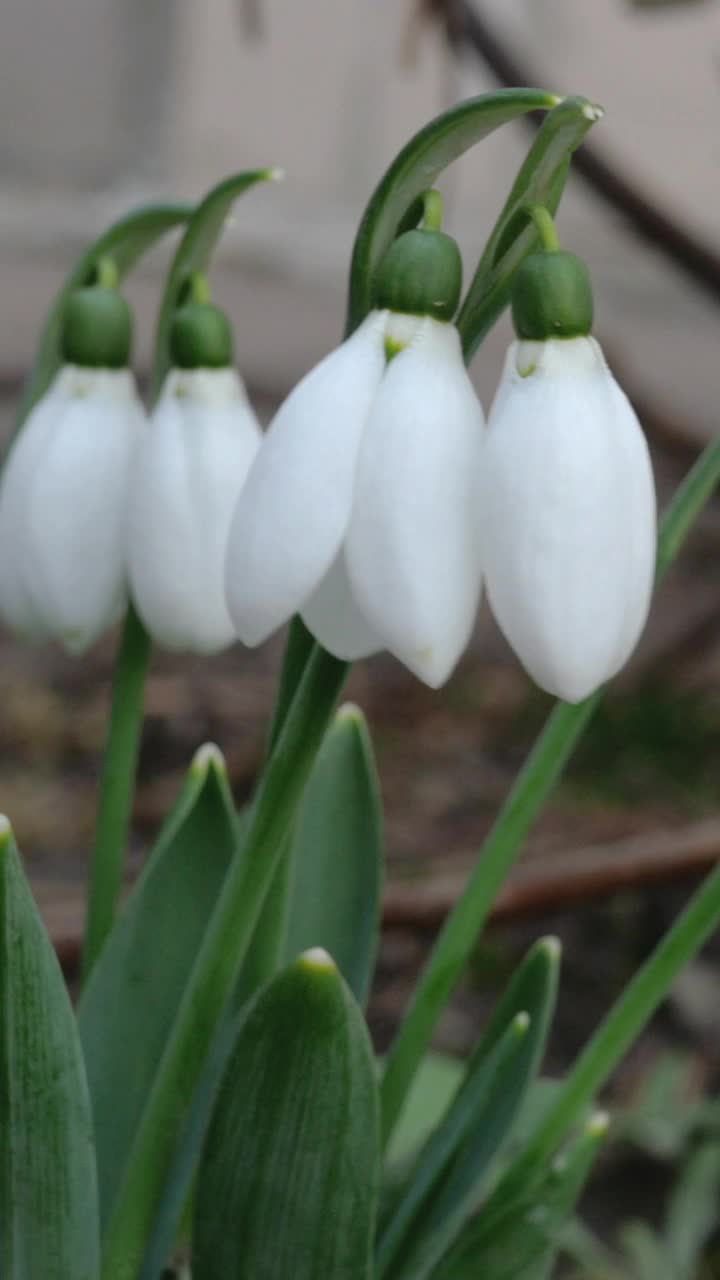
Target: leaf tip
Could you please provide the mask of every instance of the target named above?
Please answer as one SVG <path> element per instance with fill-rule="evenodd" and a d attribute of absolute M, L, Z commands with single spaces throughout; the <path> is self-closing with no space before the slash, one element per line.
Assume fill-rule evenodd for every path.
<path fill-rule="evenodd" d="M 348 702 L 342 705 L 336 713 L 335 718 L 336 724 L 343 724 L 347 723 L 356 724 L 364 724 L 364 715 L 360 707 L 356 703 Z"/>
<path fill-rule="evenodd" d="M 562 955 L 562 945 L 560 939 L 556 936 L 550 935 L 541 939 L 538 945 L 538 949 L 544 952 L 548 959 L 554 962 L 559 961 Z"/>
<path fill-rule="evenodd" d="M 271 182 L 280 182 L 284 180 L 286 176 L 286 171 L 280 167 L 271 167 L 264 170 L 264 180 Z"/>
<path fill-rule="evenodd" d="M 531 1020 L 527 1011 L 521 1011 L 513 1017 L 512 1026 L 515 1032 L 520 1036 L 524 1036 L 529 1029 Z"/>
<path fill-rule="evenodd" d="M 11 841 L 13 837 L 12 827 L 9 819 L 6 815 L 0 814 L 0 852 L 4 851 Z"/>
<path fill-rule="evenodd" d="M 315 971 L 328 972 L 334 973 L 338 969 L 334 961 L 328 952 L 323 947 L 312 947 L 301 954 L 298 958 L 297 963 L 305 968 Z"/>
<path fill-rule="evenodd" d="M 204 744 L 196 751 L 191 764 L 191 771 L 203 777 L 213 768 L 223 776 L 226 776 L 226 766 L 224 757 L 219 747 L 214 743 L 209 742 Z"/>
<path fill-rule="evenodd" d="M 598 104 L 588 102 L 583 105 L 582 112 L 583 116 L 592 123 L 596 123 L 604 117 L 605 111 L 603 107 Z"/>
<path fill-rule="evenodd" d="M 610 1124 L 610 1116 L 606 1111 L 598 1110 L 590 1116 L 585 1127 L 585 1132 L 589 1138 L 600 1139 L 604 1137 L 608 1131 Z"/>

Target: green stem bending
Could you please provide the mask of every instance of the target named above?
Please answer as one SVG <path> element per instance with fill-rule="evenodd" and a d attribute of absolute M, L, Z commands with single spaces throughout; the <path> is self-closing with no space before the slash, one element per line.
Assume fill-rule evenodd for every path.
<path fill-rule="evenodd" d="M 435 189 L 430 189 L 422 194 L 423 208 L 423 216 L 421 225 L 423 230 L 436 231 L 442 230 L 443 218 L 443 204 L 442 197 L 439 191 Z"/>
<path fill-rule="evenodd" d="M 276 872 L 303 791 L 347 674 L 348 666 L 316 647 L 310 658 L 260 782 L 245 841 L 234 858 L 196 960 L 134 1142 L 107 1231 L 101 1280 L 129 1280 L 137 1274 L 156 1208 L 204 1063 L 221 1015 L 230 998 L 264 900 Z"/>
<path fill-rule="evenodd" d="M 547 252 L 557 252 L 560 248 L 560 243 L 554 220 L 550 212 L 545 206 L 537 204 L 529 204 L 525 210 L 534 224 L 540 238 L 542 249 Z"/>
<path fill-rule="evenodd" d="M 92 857 L 82 967 L 83 982 L 87 979 L 112 927 L 121 891 L 123 870 L 134 791 L 143 716 L 144 692 L 151 651 L 151 640 L 131 604 L 126 616 L 113 679 L 111 712 L 101 778 L 97 825 Z"/>
<path fill-rule="evenodd" d="M 560 703 L 556 706 L 487 838 L 464 892 L 445 923 L 415 991 L 409 1009 L 389 1053 L 381 1088 L 383 1134 L 385 1142 L 390 1138 L 417 1069 L 425 1053 L 438 1018 L 466 966 L 499 889 L 518 856 L 523 841 L 555 785 L 573 749 L 598 704 L 603 691 L 598 691 L 593 697 L 575 706 Z M 664 516 L 659 531 L 657 566 L 658 581 L 673 561 L 699 512 L 706 504 L 720 479 L 720 440 L 708 446 L 676 492 Z"/>

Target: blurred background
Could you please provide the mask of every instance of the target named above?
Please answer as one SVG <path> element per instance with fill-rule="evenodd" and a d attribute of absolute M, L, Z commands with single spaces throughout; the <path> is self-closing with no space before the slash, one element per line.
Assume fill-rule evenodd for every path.
<path fill-rule="evenodd" d="M 386 0 L 63 0 L 4 0 L 0 52 L 0 278 L 0 417 L 5 440 L 45 311 L 75 256 L 112 218 L 147 199 L 195 199 L 229 171 L 279 164 L 287 181 L 241 200 L 215 259 L 215 295 L 234 315 L 239 366 L 265 418 L 298 378 L 341 337 L 347 269 L 355 228 L 371 190 L 399 147 L 427 119 L 463 97 L 511 83 L 585 94 L 607 108 L 568 185 L 558 222 L 564 244 L 588 259 L 596 289 L 598 336 L 647 427 L 663 502 L 719 424 L 720 228 L 718 221 L 720 12 L 714 0 Z M 661 592 L 639 653 L 608 698 L 529 845 L 437 1040 L 444 1049 L 462 1054 L 519 952 L 540 932 L 558 932 L 568 956 L 549 1070 L 561 1070 L 681 904 L 691 882 L 720 855 L 720 512 L 713 505 Z M 386 802 L 389 879 L 381 970 L 370 1016 L 379 1045 L 386 1045 L 425 953 L 551 704 L 529 686 L 485 612 L 467 659 L 440 695 L 423 689 L 389 658 L 360 665 L 349 689 L 371 719 Z M 51 931 L 70 965 L 82 918 L 82 895 L 114 649 L 112 636 L 81 663 L 0 637 L 0 807 L 11 815 Z M 710 1207 L 695 1231 L 699 1242 L 712 1235 L 720 1186 L 720 1026 L 717 1015 L 720 948 L 711 946 L 686 975 L 617 1080 L 614 1099 L 625 1118 L 625 1138 L 592 1191 L 591 1220 L 613 1241 L 621 1219 L 637 1214 L 660 1223 L 671 1179 L 710 1144 L 701 1191 Z M 211 737 L 226 752 L 238 800 L 249 794 L 259 761 L 281 648 L 280 641 L 254 654 L 237 648 L 213 663 L 155 655 L 133 833 L 132 867 L 139 867 L 196 745 Z M 532 135 L 527 125 L 505 127 L 453 168 L 442 181 L 449 227 L 460 239 L 469 276 Z M 138 315 L 138 370 L 146 373 L 167 246 L 147 259 L 128 287 Z M 488 408 L 511 330 L 504 320 L 488 339 L 472 370 Z M 642 1243 L 630 1241 L 616 1275 L 660 1275 Z M 583 1274 L 611 1275 L 608 1261 L 585 1257 Z M 683 1274 L 699 1274 L 695 1253 Z"/>

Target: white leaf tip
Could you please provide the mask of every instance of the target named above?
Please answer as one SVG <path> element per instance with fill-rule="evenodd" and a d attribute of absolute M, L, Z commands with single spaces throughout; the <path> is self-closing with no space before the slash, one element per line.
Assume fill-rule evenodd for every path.
<path fill-rule="evenodd" d="M 586 1126 L 586 1132 L 588 1136 L 596 1138 L 602 1138 L 607 1132 L 610 1125 L 610 1115 L 605 1111 L 597 1111 L 589 1119 Z"/>
<path fill-rule="evenodd" d="M 0 845 L 7 843 L 12 837 L 12 827 L 9 819 L 6 815 L 0 814 Z"/>
<path fill-rule="evenodd" d="M 300 956 L 298 962 L 307 968 L 327 972 L 335 972 L 337 968 L 334 961 L 328 952 L 323 947 L 313 947 L 303 952 Z"/>
<path fill-rule="evenodd" d="M 195 753 L 191 766 L 192 770 L 204 775 L 213 767 L 222 774 L 226 774 L 226 763 L 221 749 L 215 743 L 209 742 L 202 745 Z"/>

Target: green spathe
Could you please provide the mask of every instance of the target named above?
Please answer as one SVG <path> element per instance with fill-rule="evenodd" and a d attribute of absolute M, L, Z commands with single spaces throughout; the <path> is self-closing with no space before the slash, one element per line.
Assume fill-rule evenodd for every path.
<path fill-rule="evenodd" d="M 543 341 L 554 338 L 572 338 L 591 334 L 593 319 L 593 299 L 589 274 L 585 265 L 575 254 L 561 250 L 552 250 L 529 255 L 518 270 L 512 294 L 512 312 L 514 326 L 519 339 Z"/>
<path fill-rule="evenodd" d="M 438 230 L 421 228 L 404 233 L 396 239 L 385 255 L 378 272 L 375 289 L 376 307 L 396 312 L 417 315 L 427 315 L 442 321 L 450 321 L 457 310 L 462 287 L 462 261 L 457 244 L 451 237 Z"/>
<path fill-rule="evenodd" d="M 129 364 L 132 345 L 132 316 L 128 303 L 115 288 L 95 285 L 75 291 L 70 295 L 64 312 L 61 345 L 62 358 L 67 363 L 90 368 L 123 369 Z"/>

